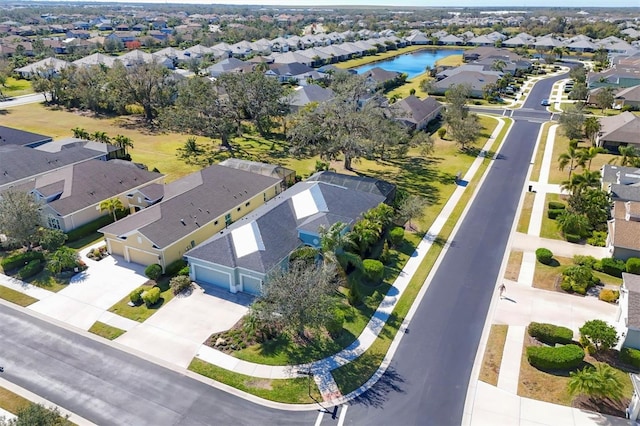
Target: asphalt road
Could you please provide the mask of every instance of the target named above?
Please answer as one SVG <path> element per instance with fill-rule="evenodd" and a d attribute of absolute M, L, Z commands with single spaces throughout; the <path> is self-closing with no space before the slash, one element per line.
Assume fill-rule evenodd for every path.
<path fill-rule="evenodd" d="M 543 98 L 548 98 L 552 84 L 561 77 L 556 77 L 536 83 L 524 106 L 525 111 L 514 115 L 515 122 L 500 152 L 459 229 L 433 279 L 410 325 L 408 334 L 403 338 L 388 371 L 378 383 L 358 400 L 351 403 L 344 424 L 381 425 L 460 425 L 471 372 L 508 239 L 540 127 L 539 117 L 550 114 L 539 104 Z"/>
<path fill-rule="evenodd" d="M 317 412 L 287 412 L 270 409 L 249 402 L 178 373 L 75 333 L 68 331 L 4 305 L 0 303 L 0 365 L 4 366 L 2 377 L 101 426 L 114 425 L 187 425 L 191 426 L 218 425 L 262 425 L 269 424 L 288 425 L 313 424 L 317 417 Z"/>
<path fill-rule="evenodd" d="M 0 101 L 0 109 L 23 105 L 33 103 L 39 103 L 44 102 L 45 99 L 43 95 L 39 93 L 27 95 L 16 97 L 10 98 L 4 101 Z"/>

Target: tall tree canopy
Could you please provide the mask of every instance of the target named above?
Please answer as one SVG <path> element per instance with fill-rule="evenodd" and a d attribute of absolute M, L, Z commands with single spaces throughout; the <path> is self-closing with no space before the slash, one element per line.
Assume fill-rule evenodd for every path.
<path fill-rule="evenodd" d="M 40 205 L 31 194 L 15 190 L 9 190 L 2 193 L 0 200 L 0 232 L 24 245 L 29 245 L 32 241 L 41 223 Z"/>

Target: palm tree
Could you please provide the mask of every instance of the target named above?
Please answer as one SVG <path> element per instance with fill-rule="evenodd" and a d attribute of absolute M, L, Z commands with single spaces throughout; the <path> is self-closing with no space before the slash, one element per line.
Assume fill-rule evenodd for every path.
<path fill-rule="evenodd" d="M 76 266 L 79 258 L 77 253 L 74 249 L 64 246 L 62 246 L 54 252 L 49 255 L 47 263 L 47 268 L 51 273 L 55 274 L 59 274 L 61 271 L 70 269 Z"/>
<path fill-rule="evenodd" d="M 590 171 L 591 162 L 598 154 L 603 153 L 607 153 L 608 151 L 601 147 L 592 146 L 592 147 L 581 150 L 581 157 L 582 155 L 581 161 L 587 165 L 587 169 Z"/>
<path fill-rule="evenodd" d="M 379 239 L 382 231 L 382 226 L 374 221 L 366 218 L 357 222 L 351 233 L 354 241 L 355 241 L 359 248 L 361 255 L 364 255 L 371 246 L 373 244 Z"/>
<path fill-rule="evenodd" d="M 500 59 L 495 59 L 497 60 L 494 60 L 491 66 L 492 71 L 493 70 L 502 72 L 505 67 L 506 67 L 506 63 L 505 61 Z"/>
<path fill-rule="evenodd" d="M 585 118 L 584 124 L 584 131 L 585 135 L 591 142 L 593 147 L 595 146 L 597 137 L 601 129 L 601 125 L 597 117 L 590 116 L 590 117 Z"/>
<path fill-rule="evenodd" d="M 90 135 L 91 139 L 98 142 L 105 143 L 110 143 L 110 138 L 105 132 L 101 131 L 96 131 Z"/>
<path fill-rule="evenodd" d="M 86 140 L 90 138 L 90 136 L 88 132 L 83 128 L 76 127 L 70 130 L 72 131 L 74 137 L 80 139 L 84 139 Z"/>
<path fill-rule="evenodd" d="M 570 146 L 567 152 L 563 153 L 558 157 L 559 167 L 561 171 L 569 164 L 569 181 L 571 181 L 571 177 L 573 170 L 576 166 L 580 166 L 584 167 L 584 162 L 580 150 L 579 150 L 573 146 Z"/>
<path fill-rule="evenodd" d="M 114 137 L 114 141 L 117 147 L 122 148 L 125 150 L 125 154 L 128 154 L 128 148 L 133 148 L 133 143 L 132 139 L 126 136 L 118 134 Z"/>
<path fill-rule="evenodd" d="M 338 263 L 345 264 L 350 263 L 360 267 L 361 263 L 361 258 L 356 254 L 344 250 L 347 248 L 353 248 L 357 247 L 352 234 L 346 231 L 347 225 L 341 222 L 335 222 L 328 230 L 321 225 L 319 229 L 320 243 L 319 252 L 322 257 L 325 264 Z"/>
<path fill-rule="evenodd" d="M 640 157 L 640 152 L 632 145 L 628 145 L 626 146 L 619 146 L 618 151 L 621 156 L 619 163 L 622 166 L 629 166 L 633 167 L 637 165 L 639 161 L 638 162 L 638 157 Z"/>
<path fill-rule="evenodd" d="M 571 395 L 583 394 L 588 396 L 591 401 L 597 398 L 609 398 L 615 401 L 620 401 L 623 396 L 623 385 L 616 370 L 607 364 L 601 363 L 594 368 L 585 368 L 576 372 L 570 372 L 570 378 L 568 384 L 568 390 Z"/>
<path fill-rule="evenodd" d="M 574 174 L 569 180 L 562 182 L 561 186 L 563 190 L 566 190 L 572 193 L 578 192 L 586 188 L 598 188 L 600 185 L 600 173 L 597 171 L 584 170 L 582 174 Z"/>
<path fill-rule="evenodd" d="M 115 197 L 102 201 L 99 206 L 101 212 L 106 211 L 113 215 L 114 221 L 117 221 L 116 211 L 124 210 L 124 205 L 120 199 Z"/>

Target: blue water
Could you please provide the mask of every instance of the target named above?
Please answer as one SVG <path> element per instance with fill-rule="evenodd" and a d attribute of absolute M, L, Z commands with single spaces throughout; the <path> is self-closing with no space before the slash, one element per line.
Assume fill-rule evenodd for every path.
<path fill-rule="evenodd" d="M 426 65 L 433 67 L 436 61 L 445 57 L 452 55 L 459 55 L 463 53 L 463 50 L 449 49 L 429 49 L 427 50 L 422 50 L 418 52 L 401 55 L 396 57 L 355 68 L 358 73 L 361 74 L 373 68 L 378 67 L 382 68 L 388 71 L 395 71 L 407 74 L 409 80 L 425 72 Z"/>

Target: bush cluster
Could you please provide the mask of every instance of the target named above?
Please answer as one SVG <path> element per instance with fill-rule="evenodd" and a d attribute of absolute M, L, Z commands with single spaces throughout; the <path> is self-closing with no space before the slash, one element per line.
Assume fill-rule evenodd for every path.
<path fill-rule="evenodd" d="M 1 265 L 4 271 L 8 271 L 19 268 L 25 265 L 34 260 L 44 261 L 44 254 L 41 252 L 29 251 L 10 256 L 2 260 Z"/>
<path fill-rule="evenodd" d="M 384 265 L 379 260 L 371 259 L 364 259 L 363 262 L 363 269 L 364 273 L 368 280 L 372 282 L 377 283 L 381 281 L 383 277 L 384 273 Z"/>
<path fill-rule="evenodd" d="M 388 238 L 388 239 L 390 243 L 393 247 L 397 247 L 401 245 L 401 244 L 404 239 L 404 229 L 401 227 L 394 227 L 389 231 Z"/>
<path fill-rule="evenodd" d="M 573 257 L 573 261 L 576 265 L 583 266 L 587 267 L 594 270 L 594 266 L 598 261 L 595 257 L 591 256 L 580 255 L 576 255 Z"/>
<path fill-rule="evenodd" d="M 564 212 L 564 209 L 550 209 L 547 211 L 547 215 L 549 219 L 555 220 L 558 216 Z"/>
<path fill-rule="evenodd" d="M 167 265 L 167 266 L 165 270 L 165 275 L 172 277 L 173 276 L 177 275 L 181 269 L 182 269 L 186 266 L 186 262 L 182 259 L 179 259 Z"/>
<path fill-rule="evenodd" d="M 637 258 L 633 257 L 628 259 L 625 266 L 626 268 L 626 272 L 629 273 L 633 274 L 640 275 L 640 258 Z"/>
<path fill-rule="evenodd" d="M 306 246 L 297 249 L 289 255 L 289 262 L 292 263 L 296 261 L 301 261 L 307 264 L 313 264 L 313 263 L 318 255 L 318 251 L 312 247 Z"/>
<path fill-rule="evenodd" d="M 563 344 L 570 344 L 573 340 L 573 331 L 568 328 L 547 323 L 543 323 L 531 322 L 529 325 L 527 330 L 529 335 L 539 341 L 548 345 Z"/>
<path fill-rule="evenodd" d="M 345 315 L 343 311 L 340 307 L 334 308 L 332 317 L 327 323 L 325 327 L 331 336 L 336 337 L 342 332 L 344 324 L 345 319 Z"/>
<path fill-rule="evenodd" d="M 44 269 L 44 262 L 39 259 L 35 259 L 28 262 L 28 264 L 23 267 L 18 273 L 18 279 L 24 280 L 33 277 Z"/>
<path fill-rule="evenodd" d="M 142 300 L 141 296 L 145 288 L 141 287 L 140 288 L 133 290 L 129 295 L 130 301 L 135 305 L 136 305 L 140 304 Z"/>
<path fill-rule="evenodd" d="M 624 261 L 618 259 L 612 258 L 603 258 L 601 261 L 602 268 L 602 272 L 612 276 L 620 278 L 622 277 L 622 273 L 626 271 L 626 266 Z"/>
<path fill-rule="evenodd" d="M 178 275 L 170 279 L 170 286 L 174 295 L 176 295 L 187 289 L 191 288 L 192 284 L 190 277 L 182 275 Z"/>
<path fill-rule="evenodd" d="M 189 276 L 190 273 L 190 269 L 188 265 L 184 267 L 178 272 L 178 275 L 185 276 Z"/>
<path fill-rule="evenodd" d="M 562 274 L 563 275 L 562 280 L 561 287 L 564 291 L 573 292 L 584 295 L 588 289 L 600 282 L 598 278 L 594 276 L 592 270 L 584 266 L 574 265 L 576 266 L 571 266 L 565 269 Z"/>
<path fill-rule="evenodd" d="M 599 299 L 609 303 L 615 303 L 619 298 L 620 294 L 618 290 L 608 289 L 604 289 L 600 291 L 599 295 Z"/>
<path fill-rule="evenodd" d="M 67 233 L 67 241 L 72 242 L 84 237 L 95 232 L 99 229 L 113 222 L 113 217 L 110 215 L 104 215 L 93 221 L 80 226 L 72 230 Z"/>
<path fill-rule="evenodd" d="M 161 292 L 159 288 L 158 287 L 155 287 L 143 292 L 141 296 L 147 307 L 151 307 L 153 306 L 159 301 Z"/>
<path fill-rule="evenodd" d="M 549 249 L 543 248 L 538 248 L 535 253 L 536 253 L 536 257 L 539 262 L 546 265 L 550 264 L 553 258 L 553 254 Z"/>
<path fill-rule="evenodd" d="M 592 231 L 592 236 L 587 239 L 587 243 L 593 246 L 600 247 L 606 247 L 607 233 L 603 231 Z"/>
<path fill-rule="evenodd" d="M 568 233 L 564 234 L 566 241 L 573 243 L 579 243 L 581 240 L 582 239 L 580 235 L 576 234 L 571 234 Z"/>
<path fill-rule="evenodd" d="M 619 354 L 619 360 L 636 368 L 640 368 L 640 350 L 635 349 L 633 348 L 623 347 Z"/>
<path fill-rule="evenodd" d="M 544 347 L 532 346 L 527 348 L 527 358 L 529 363 L 534 367 L 546 370 L 569 370 L 578 367 L 583 361 L 585 354 L 584 350 L 580 347 L 573 344 L 557 347 Z"/>
<path fill-rule="evenodd" d="M 158 264 L 154 264 L 147 266 L 145 270 L 145 275 L 152 280 L 157 281 L 160 276 L 162 275 L 162 267 Z"/>
<path fill-rule="evenodd" d="M 549 201 L 548 204 L 548 209 L 551 210 L 564 210 L 566 207 L 567 206 L 563 203 L 558 201 Z"/>

